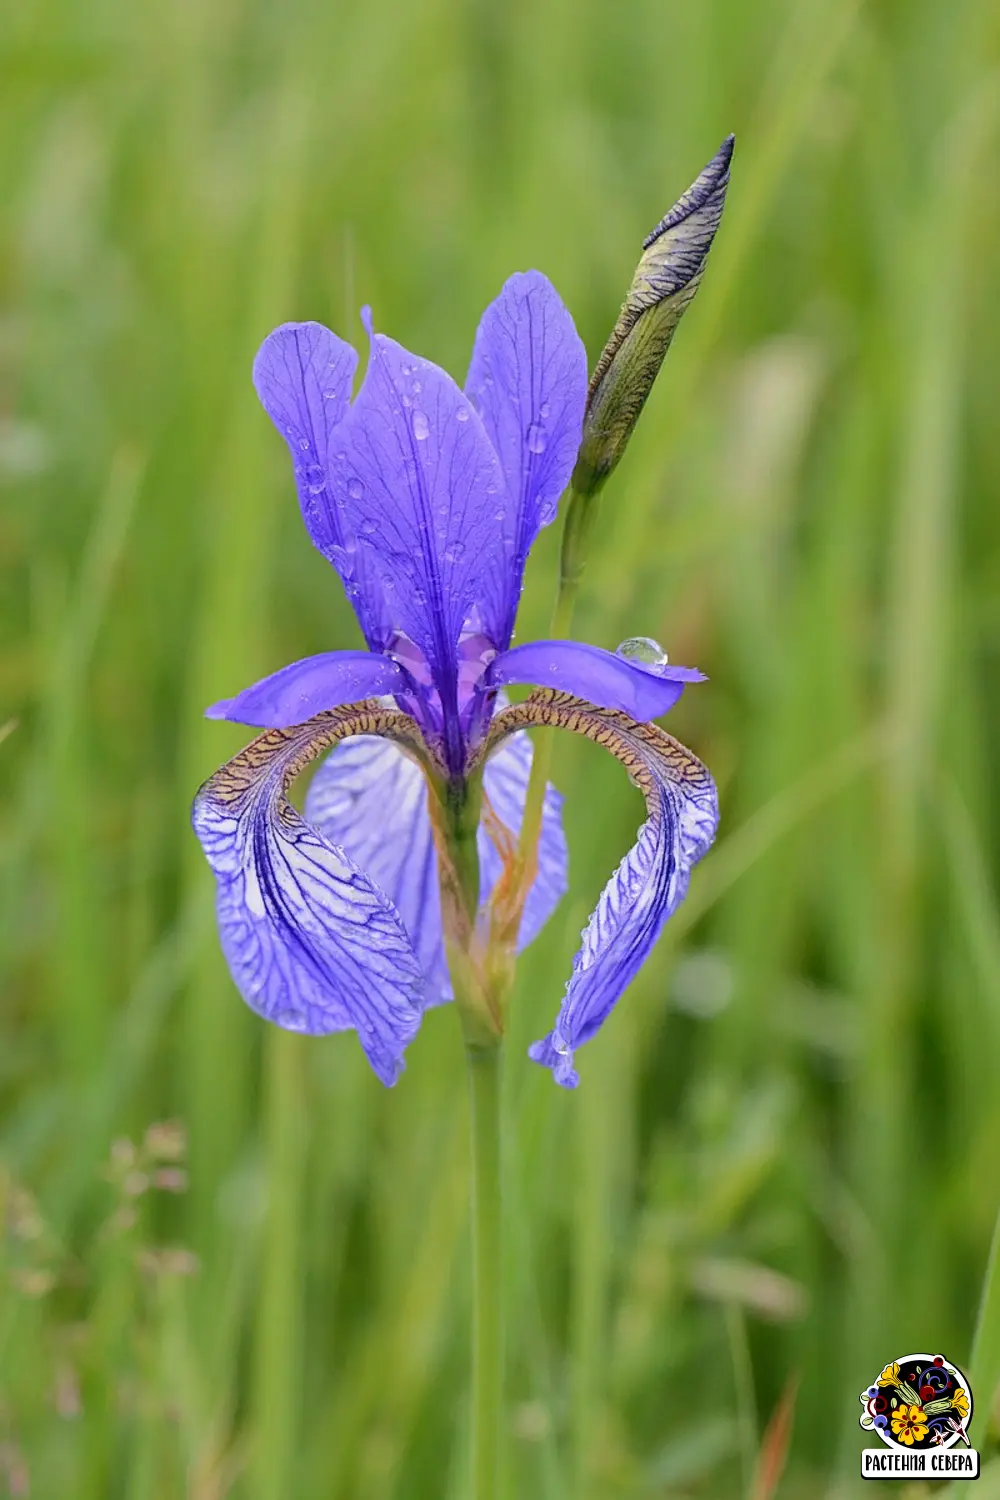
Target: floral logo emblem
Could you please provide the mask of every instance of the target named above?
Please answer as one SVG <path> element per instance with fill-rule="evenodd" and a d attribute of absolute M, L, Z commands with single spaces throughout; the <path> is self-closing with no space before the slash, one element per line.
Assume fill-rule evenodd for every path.
<path fill-rule="evenodd" d="M 876 1381 L 859 1395 L 863 1408 L 859 1424 L 867 1431 L 874 1431 L 891 1450 L 912 1454 L 962 1445 L 971 1447 L 966 1431 L 974 1409 L 969 1381 L 959 1368 L 940 1355 L 915 1354 L 902 1357 L 885 1366 Z"/>

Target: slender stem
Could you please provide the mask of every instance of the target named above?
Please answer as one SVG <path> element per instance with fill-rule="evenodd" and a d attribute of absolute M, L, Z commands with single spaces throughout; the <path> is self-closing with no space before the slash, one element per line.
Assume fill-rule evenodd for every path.
<path fill-rule="evenodd" d="M 500 1096 L 502 1045 L 498 1038 L 494 1045 L 467 1044 L 470 1090 L 473 1170 L 473 1243 L 474 1289 L 472 1411 L 472 1500 L 498 1500 L 500 1480 L 500 1446 L 503 1393 L 502 1243 Z"/>

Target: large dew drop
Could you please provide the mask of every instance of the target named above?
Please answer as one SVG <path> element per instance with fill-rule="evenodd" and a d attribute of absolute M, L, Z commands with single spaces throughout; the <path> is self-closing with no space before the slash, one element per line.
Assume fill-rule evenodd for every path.
<path fill-rule="evenodd" d="M 419 441 L 423 441 L 428 437 L 429 431 L 429 424 L 427 416 L 422 410 L 415 409 L 413 413 L 412 422 L 414 437 Z"/>
<path fill-rule="evenodd" d="M 633 637 L 625 640 L 617 647 L 616 654 L 624 658 L 644 665 L 663 666 L 668 663 L 668 655 L 655 639 L 648 637 Z"/>
<path fill-rule="evenodd" d="M 527 445 L 530 452 L 536 454 L 544 453 L 546 446 L 546 438 L 541 425 L 533 422 L 528 428 L 527 439 Z"/>

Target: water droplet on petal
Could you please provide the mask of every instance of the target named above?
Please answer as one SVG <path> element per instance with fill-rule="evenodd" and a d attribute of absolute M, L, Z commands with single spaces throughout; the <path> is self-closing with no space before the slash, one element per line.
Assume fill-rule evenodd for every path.
<path fill-rule="evenodd" d="M 423 441 L 428 437 L 429 431 L 429 423 L 426 413 L 419 409 L 415 409 L 413 413 L 412 423 L 414 436 L 418 441 Z"/>
<path fill-rule="evenodd" d="M 633 637 L 625 640 L 616 648 L 616 654 L 628 660 L 634 661 L 643 665 L 664 666 L 668 661 L 667 653 L 655 639 L 648 637 Z"/>
<path fill-rule="evenodd" d="M 350 480 L 347 487 L 349 495 L 356 500 L 362 498 L 364 491 L 364 484 L 356 477 Z"/>
<path fill-rule="evenodd" d="M 544 402 L 540 408 L 540 417 L 543 419 L 547 418 L 550 414 L 550 405 L 548 402 Z"/>
<path fill-rule="evenodd" d="M 463 423 L 468 422 L 470 414 L 468 408 L 464 406 L 460 406 L 456 411 L 456 421 Z"/>
<path fill-rule="evenodd" d="M 317 495 L 323 492 L 326 486 L 326 479 L 325 472 L 322 466 L 317 464 L 311 464 L 306 467 L 304 474 L 307 490 L 310 495 Z"/>
<path fill-rule="evenodd" d="M 533 422 L 529 427 L 527 435 L 527 445 L 530 452 L 541 455 L 545 450 L 547 441 L 541 425 Z"/>
<path fill-rule="evenodd" d="M 304 452 L 309 450 L 310 446 L 308 439 L 304 437 L 299 439 L 299 448 Z"/>
<path fill-rule="evenodd" d="M 333 545 L 330 549 L 331 561 L 345 579 L 352 579 L 354 572 L 354 564 L 353 555 L 356 549 L 354 538 L 345 537 L 345 546 Z"/>

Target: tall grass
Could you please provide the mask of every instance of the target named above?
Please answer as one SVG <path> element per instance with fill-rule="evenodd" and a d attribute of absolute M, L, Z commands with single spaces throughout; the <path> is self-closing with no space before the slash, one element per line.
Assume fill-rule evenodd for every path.
<path fill-rule="evenodd" d="M 718 0 L 686 7 L 630 1 L 252 6 L 233 0 L 154 7 L 39 0 L 12 16 L 0 44 L 0 465 L 2 550 L 3 1046 L 0 1055 L 0 1494 L 120 1500 L 462 1500 L 467 1469 L 468 1253 L 466 1106 L 457 1023 L 446 1010 L 430 1014 L 396 1090 L 380 1089 L 351 1037 L 312 1041 L 268 1033 L 238 1001 L 214 941 L 211 884 L 186 823 L 192 790 L 241 743 L 241 731 L 201 720 L 201 707 L 295 657 L 358 640 L 338 582 L 304 539 L 284 450 L 255 401 L 248 376 L 256 345 L 278 321 L 317 316 L 356 340 L 364 300 L 382 328 L 461 374 L 479 312 L 511 269 L 537 264 L 555 279 L 596 355 L 648 230 L 731 129 L 738 135 L 730 202 L 707 277 L 605 501 L 577 628 L 602 646 L 644 632 L 712 677 L 676 709 L 671 728 L 715 768 L 723 799 L 722 835 L 658 951 L 581 1064 L 582 1090 L 567 1097 L 522 1056 L 555 1012 L 583 920 L 642 816 L 637 793 L 589 746 L 561 737 L 556 753 L 572 857 L 572 892 L 521 967 L 508 1070 L 509 1495 L 531 1500 L 770 1495 L 845 1497 L 857 1492 L 858 1394 L 886 1360 L 915 1347 L 973 1363 L 981 1449 L 1000 1372 L 999 1273 L 982 1288 L 1000 1195 L 1000 940 L 995 762 L 1000 640 L 998 199 L 994 189 L 1000 26 L 988 1 Z M 529 567 L 521 636 L 545 629 L 558 539 L 546 533 Z M 183 1122 L 187 1163 L 158 1158 L 164 1119 Z"/>

